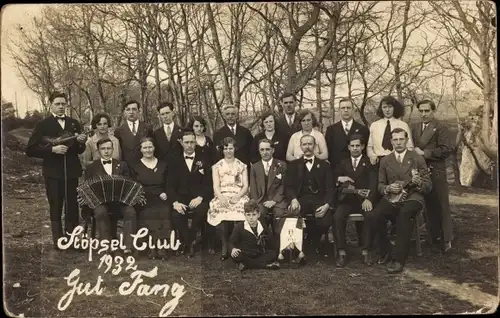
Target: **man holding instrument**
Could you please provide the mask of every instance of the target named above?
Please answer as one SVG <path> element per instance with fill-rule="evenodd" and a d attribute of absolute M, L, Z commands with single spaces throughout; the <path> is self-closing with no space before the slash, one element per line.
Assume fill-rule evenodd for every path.
<path fill-rule="evenodd" d="M 407 149 L 408 134 L 403 128 L 395 128 L 391 133 L 391 140 L 394 150 L 391 154 L 384 157 L 380 161 L 378 189 L 384 196 L 373 211 L 373 220 L 380 237 L 380 253 L 381 257 L 378 264 L 388 264 L 388 273 L 398 273 L 402 271 L 407 258 L 413 229 L 412 222 L 424 205 L 424 195 L 430 192 L 432 184 L 429 178 L 423 176 L 426 172 L 427 166 L 424 158 L 413 151 Z M 396 236 L 394 261 L 391 260 L 391 244 L 387 235 L 387 220 L 391 218 L 396 218 Z M 407 197 L 398 198 L 406 193 Z"/>
<path fill-rule="evenodd" d="M 49 96 L 52 114 L 37 124 L 27 145 L 26 151 L 27 157 L 37 157 L 43 159 L 43 175 L 45 179 L 46 192 L 50 207 L 50 215 L 52 235 L 54 247 L 58 251 L 57 240 L 65 233 L 71 233 L 79 222 L 79 213 L 77 201 L 77 193 L 78 179 L 82 173 L 82 169 L 78 155 L 84 152 L 87 136 L 81 133 L 81 127 L 77 120 L 64 115 L 67 104 L 65 93 L 55 92 Z M 61 218 L 64 205 L 65 220 L 64 233 Z"/>
<path fill-rule="evenodd" d="M 349 137 L 348 148 L 351 156 L 341 160 L 337 165 L 334 171 L 334 179 L 340 187 L 337 193 L 340 193 L 339 200 L 339 204 L 334 214 L 334 219 L 333 226 L 337 242 L 338 258 L 336 263 L 337 267 L 344 267 L 346 264 L 346 231 L 347 219 L 351 213 L 361 213 L 365 216 L 362 230 L 363 234 L 363 239 L 370 237 L 372 230 L 371 225 L 372 211 L 375 205 L 377 197 L 377 178 L 378 172 L 375 166 L 371 164 L 369 159 L 363 152 L 365 145 L 365 139 L 359 134 L 354 134 Z M 363 261 L 366 265 L 371 266 L 372 262 L 370 252 L 366 249 L 362 249 Z M 342 194 L 342 191 L 347 192 L 350 188 L 354 190 L 349 194 Z M 358 239 L 362 240 L 360 236 Z"/>

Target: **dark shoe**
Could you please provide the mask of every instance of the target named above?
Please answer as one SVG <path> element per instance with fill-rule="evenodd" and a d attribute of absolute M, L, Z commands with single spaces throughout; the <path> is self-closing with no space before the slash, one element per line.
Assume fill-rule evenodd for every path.
<path fill-rule="evenodd" d="M 266 268 L 268 269 L 277 270 L 275 269 L 280 269 L 280 264 L 277 262 L 273 262 L 271 263 L 266 265 Z"/>
<path fill-rule="evenodd" d="M 297 258 L 292 261 L 292 263 L 302 265 L 306 263 L 306 258 L 304 254 L 302 253 L 300 253 Z"/>
<path fill-rule="evenodd" d="M 243 263 L 239 263 L 238 268 L 239 271 L 242 272 L 246 269 L 246 267 Z"/>
<path fill-rule="evenodd" d="M 346 263 L 346 255 L 339 254 L 339 256 L 336 262 L 336 267 L 345 267 Z"/>
<path fill-rule="evenodd" d="M 403 270 L 404 266 L 400 263 L 396 261 L 389 264 L 387 268 L 388 273 L 392 274 L 401 273 Z"/>
<path fill-rule="evenodd" d="M 363 255 L 363 263 L 368 266 L 372 266 L 373 265 L 373 261 L 371 255 L 372 254 L 368 252 L 368 253 Z"/>
<path fill-rule="evenodd" d="M 223 261 L 226 260 L 228 257 L 228 255 L 224 253 L 222 253 L 220 258 L 222 262 Z"/>
<path fill-rule="evenodd" d="M 378 259 L 377 264 L 382 265 L 387 264 L 390 260 L 390 254 L 388 253 L 383 256 L 382 256 Z"/>

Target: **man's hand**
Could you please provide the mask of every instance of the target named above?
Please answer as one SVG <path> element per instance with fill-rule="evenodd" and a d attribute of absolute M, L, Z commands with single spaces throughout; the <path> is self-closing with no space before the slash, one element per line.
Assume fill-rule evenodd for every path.
<path fill-rule="evenodd" d="M 315 212 L 315 216 L 319 218 L 321 218 L 325 215 L 329 208 L 330 207 L 328 203 L 325 204 L 317 208 Z"/>
<path fill-rule="evenodd" d="M 362 210 L 366 212 L 372 211 L 373 207 L 373 206 L 370 200 L 366 199 L 362 202 Z"/>
<path fill-rule="evenodd" d="M 189 206 L 190 209 L 194 209 L 200 205 L 203 200 L 204 199 L 200 196 L 199 196 L 195 198 L 190 201 Z"/>
<path fill-rule="evenodd" d="M 387 192 L 391 193 L 396 194 L 400 193 L 402 191 L 402 187 L 401 184 L 397 183 L 393 183 L 387 186 Z"/>
<path fill-rule="evenodd" d="M 271 201 L 266 201 L 263 203 L 264 207 L 269 208 L 273 208 L 276 203 L 275 201 L 269 200 Z"/>
<path fill-rule="evenodd" d="M 85 143 L 87 139 L 87 135 L 85 134 L 76 134 L 76 133 L 74 134 L 78 137 L 76 139 L 79 143 L 83 144 Z"/>
<path fill-rule="evenodd" d="M 57 145 L 52 147 L 52 152 L 58 154 L 65 155 L 68 149 L 68 147 L 64 145 Z"/>
<path fill-rule="evenodd" d="M 424 155 L 424 151 L 419 148 L 420 147 L 415 147 L 414 150 L 416 153 L 422 156 Z"/>
<path fill-rule="evenodd" d="M 188 207 L 184 204 L 180 203 L 177 201 L 173 203 L 173 208 L 179 213 L 184 215 Z"/>
<path fill-rule="evenodd" d="M 298 200 L 297 199 L 293 199 L 290 204 L 289 208 L 291 211 L 300 210 L 300 204 Z"/>
<path fill-rule="evenodd" d="M 372 156 L 369 158 L 372 165 L 378 164 L 377 163 L 379 160 L 378 156 Z"/>
<path fill-rule="evenodd" d="M 353 181 L 350 177 L 346 176 L 341 176 L 339 177 L 338 178 L 338 182 L 340 183 L 344 183 L 348 181 L 354 183 L 354 179 Z"/>
<path fill-rule="evenodd" d="M 421 186 L 423 184 L 423 180 L 422 177 L 421 177 L 417 174 L 412 176 L 412 182 L 418 186 Z"/>
<path fill-rule="evenodd" d="M 161 200 L 166 201 L 167 200 L 167 196 L 166 193 L 161 193 L 159 196 Z"/>
<path fill-rule="evenodd" d="M 234 248 L 233 248 L 231 252 L 231 256 L 234 258 L 238 256 L 241 251 L 240 249 Z"/>

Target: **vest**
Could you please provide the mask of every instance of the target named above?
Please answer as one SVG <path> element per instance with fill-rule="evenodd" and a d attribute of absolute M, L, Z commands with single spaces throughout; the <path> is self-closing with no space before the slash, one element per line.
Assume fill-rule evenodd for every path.
<path fill-rule="evenodd" d="M 319 190 L 319 186 L 313 172 L 308 170 L 306 166 L 304 164 L 303 170 L 304 168 L 304 175 L 303 173 L 304 178 L 300 193 L 301 197 L 303 195 L 314 195 L 318 194 Z"/>

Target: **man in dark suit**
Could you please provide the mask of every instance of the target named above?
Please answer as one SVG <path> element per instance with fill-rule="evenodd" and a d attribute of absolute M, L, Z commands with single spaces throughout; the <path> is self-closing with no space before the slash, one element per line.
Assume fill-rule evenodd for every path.
<path fill-rule="evenodd" d="M 67 104 L 66 94 L 56 92 L 51 94 L 49 98 L 52 114 L 37 124 L 27 145 L 26 151 L 27 157 L 37 157 L 43 159 L 43 175 L 45 179 L 46 192 L 50 207 L 50 217 L 53 243 L 55 249 L 59 250 L 56 241 L 66 233 L 71 233 L 79 222 L 79 212 L 77 201 L 77 193 L 78 179 L 82 173 L 82 169 L 78 155 L 85 151 L 86 134 L 81 134 L 81 127 L 77 120 L 64 115 Z M 55 138 L 64 133 L 77 136 L 76 142 L 54 145 L 44 141 L 45 137 Z M 65 223 L 63 232 L 61 217 L 65 202 Z"/>
<path fill-rule="evenodd" d="M 137 163 L 141 159 L 140 146 L 140 140 L 144 137 L 153 137 L 153 132 L 151 127 L 144 122 L 138 120 L 140 103 L 134 100 L 130 100 L 123 105 L 123 109 L 125 120 L 123 124 L 115 129 L 114 136 L 119 140 L 123 161 L 127 162 L 128 166 L 131 167 Z"/>
<path fill-rule="evenodd" d="M 287 133 L 289 139 L 292 134 L 302 129 L 299 119 L 296 112 L 296 98 L 294 94 L 286 92 L 281 96 L 281 104 L 283 109 L 283 113 L 279 119 L 279 126 L 280 130 Z"/>
<path fill-rule="evenodd" d="M 344 195 L 340 195 L 337 209 L 334 214 L 334 225 L 338 252 L 337 267 L 344 267 L 346 264 L 346 224 L 350 213 L 362 213 L 365 217 L 363 233 L 366 234 L 370 231 L 369 227 L 372 222 L 368 219 L 372 217 L 371 210 L 372 212 L 377 196 L 377 182 L 378 172 L 375 166 L 371 165 L 369 158 L 362 153 L 365 147 L 365 141 L 361 135 L 354 134 L 349 136 L 349 144 L 350 158 L 346 158 L 338 163 L 334 173 L 334 179 L 341 187 L 336 190 L 341 193 L 342 188 L 347 188 L 351 185 L 358 190 L 362 189 L 369 190 L 369 194 L 363 197 L 357 194 Z M 372 265 L 371 254 L 366 250 L 362 250 L 363 261 L 368 267 Z"/>
<path fill-rule="evenodd" d="M 430 231 L 435 243 L 439 242 L 440 247 L 443 252 L 448 252 L 451 248 L 451 242 L 453 239 L 453 227 L 449 203 L 449 193 L 446 168 L 446 159 L 450 154 L 450 149 L 449 132 L 446 126 L 434 117 L 436 106 L 431 100 L 423 100 L 418 103 L 417 107 L 421 115 L 422 123 L 415 123 L 412 128 L 412 137 L 414 138 L 415 152 L 424 157 L 427 165 L 432 168 L 431 174 L 432 188 L 431 192 L 425 197 L 426 207 L 426 215 L 428 220 Z"/>
<path fill-rule="evenodd" d="M 244 163 L 249 166 L 251 155 L 251 148 L 253 140 L 253 136 L 249 130 L 241 125 L 237 124 L 238 111 L 236 107 L 232 105 L 228 105 L 223 108 L 223 114 L 226 124 L 213 134 L 214 142 L 218 150 L 216 157 L 216 162 L 223 158 L 221 147 L 222 140 L 226 137 L 233 137 L 236 141 L 236 146 L 235 157 Z"/>
<path fill-rule="evenodd" d="M 378 263 L 383 264 L 389 262 L 387 268 L 389 273 L 398 273 L 402 271 L 408 256 L 409 247 L 413 228 L 413 221 L 416 215 L 424 207 L 424 195 L 430 192 L 432 185 L 430 179 L 420 175 L 417 171 L 427 168 L 424 158 L 413 151 L 407 150 L 408 134 L 403 128 L 395 128 L 391 133 L 391 140 L 394 150 L 391 154 L 384 157 L 380 161 L 378 189 L 384 196 L 373 211 L 373 220 L 380 238 L 380 253 L 381 257 Z M 387 235 L 387 219 L 396 218 L 396 238 L 394 260 L 391 259 L 391 244 Z M 391 203 L 390 199 L 401 194 L 404 189 L 408 194 L 407 199 L 397 203 Z M 364 249 L 369 250 L 374 233 L 371 233 L 370 240 L 367 240 Z"/>
<path fill-rule="evenodd" d="M 132 239 L 131 234 L 134 234 L 136 230 L 136 210 L 131 206 L 114 202 L 101 204 L 94 209 L 94 215 L 100 239 L 111 240 L 110 232 L 116 232 L 117 218 L 115 217 L 110 221 L 109 211 L 119 212 L 123 218 L 123 229 L 124 243 L 126 247 L 124 253 L 128 254 L 132 252 Z M 95 161 L 86 168 L 85 173 L 85 179 L 87 180 L 97 176 L 118 175 L 130 177 L 129 169 L 126 162 L 117 160 L 112 158 L 113 150 L 113 144 L 110 138 L 102 138 L 97 142 L 97 146 L 101 159 Z"/>
<path fill-rule="evenodd" d="M 325 135 L 329 156 L 329 161 L 331 166 L 334 170 L 339 162 L 350 157 L 349 148 L 348 150 L 349 137 L 353 134 L 359 134 L 366 143 L 369 137 L 369 129 L 365 126 L 353 120 L 353 101 L 347 98 L 342 98 L 339 103 L 339 109 L 341 120 L 333 124 L 328 127 Z M 366 148 L 364 148 L 363 155 L 366 155 Z"/>
<path fill-rule="evenodd" d="M 285 179 L 285 194 L 286 200 L 291 203 L 289 208 L 293 211 L 300 210 L 300 216 L 306 219 L 307 231 L 312 238 L 313 245 L 316 247 L 317 254 L 322 250 L 319 245 L 322 236 L 325 235 L 325 240 L 327 240 L 327 232 L 333 220 L 331 208 L 334 203 L 335 190 L 331 168 L 327 161 L 316 158 L 314 154 L 315 140 L 313 136 L 305 135 L 300 140 L 300 145 L 304 154 L 301 158 L 296 160 L 289 164 L 287 176 Z"/>
<path fill-rule="evenodd" d="M 273 230 L 276 230 L 276 226 L 275 217 L 281 218 L 285 215 L 288 204 L 285 199 L 284 190 L 284 178 L 286 174 L 286 163 L 280 160 L 273 158 L 274 150 L 274 145 L 269 139 L 261 139 L 258 144 L 260 156 L 263 159 L 251 165 L 250 180 L 250 198 L 255 200 L 259 204 L 260 214 L 260 221 L 264 226 L 268 226 L 270 221 Z"/>
<path fill-rule="evenodd" d="M 170 170 L 168 174 L 167 191 L 168 200 L 173 204 L 172 220 L 174 227 L 178 230 L 184 251 L 188 253 L 188 257 L 193 257 L 195 253 L 195 249 L 198 242 L 195 240 L 198 230 L 201 230 L 206 220 L 209 203 L 213 193 L 212 186 L 211 167 L 204 161 L 204 157 L 195 152 L 196 141 L 194 133 L 190 131 L 183 132 L 182 140 L 183 154 L 171 157 L 170 166 L 175 168 Z M 188 227 L 188 217 L 192 218 L 191 230 Z"/>
<path fill-rule="evenodd" d="M 169 156 L 174 156 L 182 154 L 183 149 L 181 145 L 181 141 L 183 130 L 174 122 L 175 114 L 173 103 L 167 102 L 160 102 L 157 108 L 163 125 L 154 131 L 154 137 L 156 148 L 155 150 L 157 158 L 167 161 Z"/>

